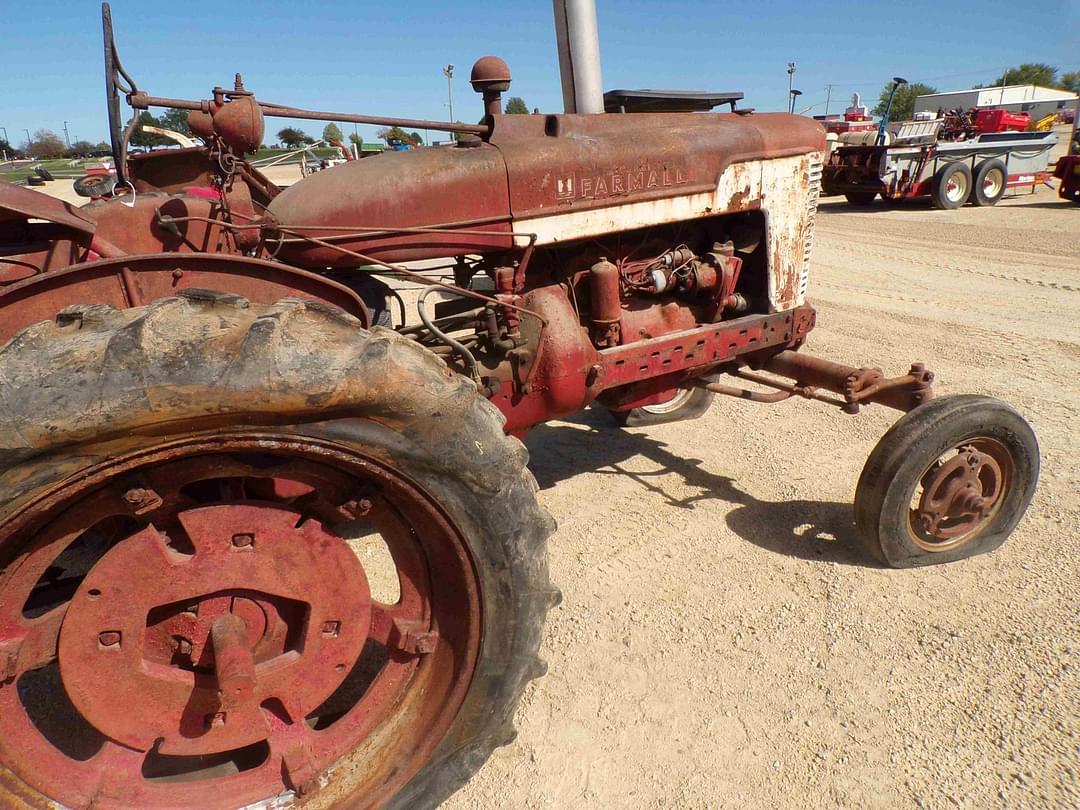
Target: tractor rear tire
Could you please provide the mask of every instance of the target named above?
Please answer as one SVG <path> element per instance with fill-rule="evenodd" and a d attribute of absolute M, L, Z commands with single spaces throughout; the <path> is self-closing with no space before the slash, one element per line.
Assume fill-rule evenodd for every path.
<path fill-rule="evenodd" d="M 850 205 L 858 207 L 868 207 L 873 204 L 877 196 L 877 192 L 846 192 L 845 197 Z"/>
<path fill-rule="evenodd" d="M 1006 193 L 1008 176 L 1005 163 L 998 159 L 990 159 L 979 164 L 975 172 L 971 197 L 973 204 L 977 206 L 992 206 L 997 204 Z"/>
<path fill-rule="evenodd" d="M 514 739 L 513 715 L 527 683 L 546 671 L 538 653 L 545 616 L 560 596 L 550 583 L 545 546 L 555 524 L 538 503 L 525 447 L 503 433 L 503 417 L 469 382 L 423 348 L 386 329 L 364 330 L 354 318 L 328 306 L 288 298 L 268 307 L 226 294 L 189 290 L 142 308 L 119 310 L 103 305 L 68 307 L 55 320 L 28 327 L 0 350 L 0 806 L 225 810 L 302 795 L 306 810 L 336 807 L 434 808 L 467 781 L 497 748 Z M 328 698 L 288 695 L 242 704 L 266 743 L 244 748 L 225 775 L 175 777 L 175 768 L 224 768 L 213 748 L 194 750 L 217 728 L 236 734 L 222 707 L 194 731 L 182 725 L 201 691 L 196 679 L 176 707 L 179 726 L 135 708 L 170 692 L 126 688 L 123 678 L 146 679 L 149 664 L 124 669 L 131 654 L 150 657 L 158 613 L 175 611 L 189 627 L 223 613 L 286 627 L 268 643 L 287 645 L 270 671 L 256 665 L 255 685 L 299 661 L 297 691 L 335 690 Z M 376 528 L 402 595 L 377 602 L 368 558 L 356 546 L 356 523 Z M 253 564 L 267 565 L 269 583 L 310 574 L 310 588 L 291 595 L 243 586 Z M 159 668 L 177 675 L 195 665 L 191 646 L 211 643 L 192 634 Z M 314 611 L 334 586 L 344 601 L 366 599 L 365 614 L 328 602 L 333 623 Z M 237 573 L 234 585 L 211 581 L 223 568 L 207 567 L 206 544 Z M 171 602 L 149 613 L 112 592 Z M 182 572 L 192 570 L 192 591 L 172 602 Z M 158 755 L 163 726 L 169 743 L 188 755 Z M 118 743 L 115 729 L 147 740 L 145 747 Z M 345 640 L 363 650 L 346 662 Z M 34 694 L 45 707 L 34 714 L 26 703 Z M 366 686 L 343 692 L 355 674 Z M 96 667 L 122 673 L 110 681 Z"/>
<path fill-rule="evenodd" d="M 931 195 L 933 206 L 939 209 L 948 210 L 958 209 L 966 203 L 971 195 L 972 181 L 972 175 L 971 170 L 965 162 L 954 162 L 946 165 L 935 176 L 932 183 Z"/>
<path fill-rule="evenodd" d="M 882 438 L 867 461 L 856 489 L 855 518 L 860 541 L 875 558 L 889 567 L 904 568 L 944 563 L 989 552 L 999 547 L 1016 527 L 1034 496 L 1040 467 L 1038 442 L 1027 420 L 1004 402 L 984 396 L 964 395 L 933 399 L 904 415 Z"/>

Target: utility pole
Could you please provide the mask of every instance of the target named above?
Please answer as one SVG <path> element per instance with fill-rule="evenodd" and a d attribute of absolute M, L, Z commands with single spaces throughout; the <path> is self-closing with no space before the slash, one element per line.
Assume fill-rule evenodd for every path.
<path fill-rule="evenodd" d="M 829 112 L 829 108 L 831 99 L 831 92 L 834 86 L 833 84 L 827 84 L 825 88 L 827 92 L 827 97 L 825 105 L 825 116 L 828 116 Z"/>
<path fill-rule="evenodd" d="M 789 109 L 792 103 L 792 97 L 791 92 L 793 88 L 793 77 L 796 71 L 796 62 L 789 62 L 787 65 L 787 72 L 789 76 L 788 101 Z"/>
<path fill-rule="evenodd" d="M 451 122 L 455 121 L 453 109 L 453 99 L 452 82 L 454 71 L 454 64 L 448 64 L 443 70 L 443 74 L 447 77 L 448 83 L 448 96 L 449 118 Z"/>
<path fill-rule="evenodd" d="M 4 141 L 6 145 L 10 143 L 6 127 L 0 127 L 4 134 Z M 8 156 L 5 148 L 3 151 L 3 159 L 5 163 L 8 162 Z"/>
<path fill-rule="evenodd" d="M 27 152 L 28 154 L 32 145 L 32 140 L 30 135 L 29 130 L 24 128 L 24 132 L 26 133 L 27 139 Z"/>
<path fill-rule="evenodd" d="M 68 121 L 64 121 L 63 124 L 64 124 L 65 142 L 69 150 L 71 145 L 68 129 Z"/>

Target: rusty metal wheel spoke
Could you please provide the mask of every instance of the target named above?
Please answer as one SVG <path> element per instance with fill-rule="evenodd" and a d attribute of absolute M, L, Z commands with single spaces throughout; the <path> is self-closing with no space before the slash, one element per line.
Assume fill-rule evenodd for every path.
<path fill-rule="evenodd" d="M 62 605 L 35 619 L 21 619 L 0 628 L 0 683 L 17 680 L 25 673 L 48 665 L 56 659 L 56 651 L 61 625 L 66 612 L 66 605 Z"/>
<path fill-rule="evenodd" d="M 991 521 L 1007 493 L 1011 462 L 1008 450 L 998 442 L 988 439 L 975 439 L 956 446 L 934 461 L 920 478 L 920 484 L 913 495 L 910 513 L 910 529 L 916 543 L 928 550 L 946 550 L 971 539 Z"/>
<path fill-rule="evenodd" d="M 467 688 L 478 647 L 478 585 L 460 535 L 423 492 L 388 468 L 339 448 L 313 447 L 303 441 L 217 437 L 216 441 L 189 440 L 171 448 L 112 462 L 0 526 L 0 540 L 23 535 L 25 550 L 0 580 L 0 741 L 0 754 L 9 768 L 73 808 L 118 794 L 146 809 L 220 807 L 222 784 L 235 807 L 287 792 L 310 793 L 331 765 L 369 741 L 377 761 L 407 768 L 446 727 Z M 404 711 L 410 719 L 393 734 L 378 738 L 378 728 Z M 367 571 L 382 578 L 383 600 L 372 598 Z M 59 739 L 73 728 L 85 738 L 81 746 Z M 430 572 L 438 570 L 442 584 L 436 590 Z"/>

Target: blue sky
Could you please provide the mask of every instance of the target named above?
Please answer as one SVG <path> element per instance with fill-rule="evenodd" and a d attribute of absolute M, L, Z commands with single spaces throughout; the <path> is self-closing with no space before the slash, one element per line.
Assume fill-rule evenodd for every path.
<path fill-rule="evenodd" d="M 234 72 L 243 72 L 247 86 L 263 99 L 312 108 L 441 119 L 447 117 L 444 64 L 455 63 L 455 117 L 474 122 L 483 110 L 466 82 L 471 64 L 490 52 L 506 58 L 516 79 L 511 94 L 544 111 L 562 110 L 550 0 L 359 2 L 226 2 L 115 0 L 113 15 L 122 60 L 141 88 L 161 97 L 204 98 L 215 84 L 229 85 Z M 871 101 L 894 74 L 949 90 L 993 80 L 1005 67 L 1028 61 L 1047 61 L 1065 70 L 1080 70 L 1080 0 L 1026 0 L 844 2 L 836 0 L 765 0 L 755 3 L 700 0 L 598 0 L 605 87 L 742 90 L 748 105 L 763 110 L 782 109 L 787 95 L 786 62 L 798 63 L 795 86 L 804 92 L 802 107 L 826 100 L 825 84 L 833 84 L 833 112 L 843 107 L 853 91 Z M 106 138 L 99 3 L 82 1 L 29 3 L 0 0 L 0 123 L 15 144 L 25 141 L 24 129 L 48 128 L 62 135 L 65 119 L 71 136 L 96 142 Z M 269 121 L 267 141 L 286 121 Z M 306 122 L 300 126 L 316 136 L 323 125 Z M 373 128 L 359 128 L 372 141 Z"/>

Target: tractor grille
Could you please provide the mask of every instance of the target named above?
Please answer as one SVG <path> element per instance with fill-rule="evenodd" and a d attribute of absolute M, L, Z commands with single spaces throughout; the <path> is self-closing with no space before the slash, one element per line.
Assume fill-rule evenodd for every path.
<path fill-rule="evenodd" d="M 805 222 L 805 231 L 804 254 L 799 283 L 799 298 L 800 304 L 805 298 L 808 285 L 809 269 L 812 251 L 816 216 L 821 185 L 823 163 L 820 155 L 812 155 L 809 166 L 807 207 Z"/>

